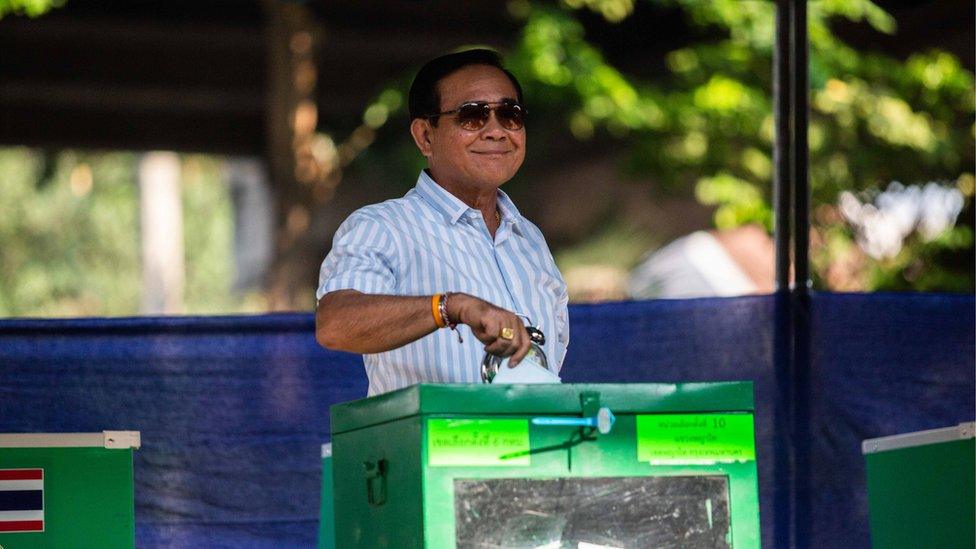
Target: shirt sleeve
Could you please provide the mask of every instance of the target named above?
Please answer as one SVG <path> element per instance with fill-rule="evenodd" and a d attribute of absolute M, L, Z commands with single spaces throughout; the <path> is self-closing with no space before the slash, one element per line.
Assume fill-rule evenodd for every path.
<path fill-rule="evenodd" d="M 332 248 L 320 267 L 319 285 L 316 294 L 317 300 L 329 292 L 346 289 L 350 289 L 369 294 L 395 294 L 397 279 L 397 249 L 391 232 L 382 220 L 360 212 L 354 212 L 339 228 L 334 236 Z"/>
<path fill-rule="evenodd" d="M 563 281 L 562 290 L 557 300 L 555 317 L 556 321 L 557 345 L 557 361 L 558 369 L 561 369 L 568 348 L 570 336 L 570 331 L 568 309 L 568 289 L 565 282 Z"/>

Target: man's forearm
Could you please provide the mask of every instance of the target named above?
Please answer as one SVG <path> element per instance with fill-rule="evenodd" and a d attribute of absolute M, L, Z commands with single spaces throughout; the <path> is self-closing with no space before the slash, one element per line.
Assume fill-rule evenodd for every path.
<path fill-rule="evenodd" d="M 327 348 L 365 354 L 388 351 L 410 343 L 436 330 L 437 326 L 431 312 L 431 300 L 429 296 L 402 296 L 365 294 L 352 290 L 340 290 L 326 294 L 320 299 L 316 312 L 316 337 L 319 343 Z"/>
<path fill-rule="evenodd" d="M 435 331 L 437 327 L 432 308 L 432 296 L 401 296 L 365 294 L 352 290 L 341 290 L 325 294 L 319 301 L 316 312 L 316 338 L 321 345 L 327 348 L 365 354 L 385 352 L 413 342 Z M 514 367 L 529 350 L 530 340 L 522 322 L 515 314 L 476 297 L 463 293 L 451 293 L 446 305 L 447 318 L 443 321 L 467 325 L 474 336 L 485 345 L 485 350 L 498 356 L 512 356 L 509 366 Z"/>

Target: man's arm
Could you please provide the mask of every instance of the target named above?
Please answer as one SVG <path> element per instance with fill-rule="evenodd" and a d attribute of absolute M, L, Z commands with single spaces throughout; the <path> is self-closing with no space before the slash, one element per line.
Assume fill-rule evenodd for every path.
<path fill-rule="evenodd" d="M 323 347 L 363 354 L 384 352 L 401 347 L 429 334 L 438 329 L 431 310 L 431 296 L 402 296 L 365 294 L 349 289 L 327 293 L 319 300 L 316 311 L 316 339 Z M 511 312 L 468 294 L 451 293 L 447 301 L 447 312 L 451 321 L 469 326 L 476 338 L 484 344 L 488 352 L 500 356 L 511 356 L 510 366 L 514 368 L 529 350 L 530 342 L 521 319 Z M 514 337 L 510 340 L 500 338 L 501 330 L 506 327 L 514 329 Z"/>

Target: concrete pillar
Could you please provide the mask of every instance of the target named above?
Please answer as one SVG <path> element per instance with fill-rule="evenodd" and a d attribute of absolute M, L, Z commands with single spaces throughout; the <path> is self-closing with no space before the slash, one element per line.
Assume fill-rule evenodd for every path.
<path fill-rule="evenodd" d="M 180 182 L 181 165 L 178 155 L 172 152 L 150 152 L 141 156 L 139 163 L 140 211 L 141 215 L 141 240 L 143 275 L 141 313 L 150 315 L 183 313 L 183 295 L 185 272 L 183 224 Z"/>

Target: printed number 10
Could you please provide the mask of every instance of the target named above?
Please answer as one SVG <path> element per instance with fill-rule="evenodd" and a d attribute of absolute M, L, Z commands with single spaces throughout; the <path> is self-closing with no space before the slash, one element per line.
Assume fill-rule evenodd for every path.
<path fill-rule="evenodd" d="M 713 418 L 713 428 L 725 428 L 726 426 L 726 422 L 725 418 Z"/>

